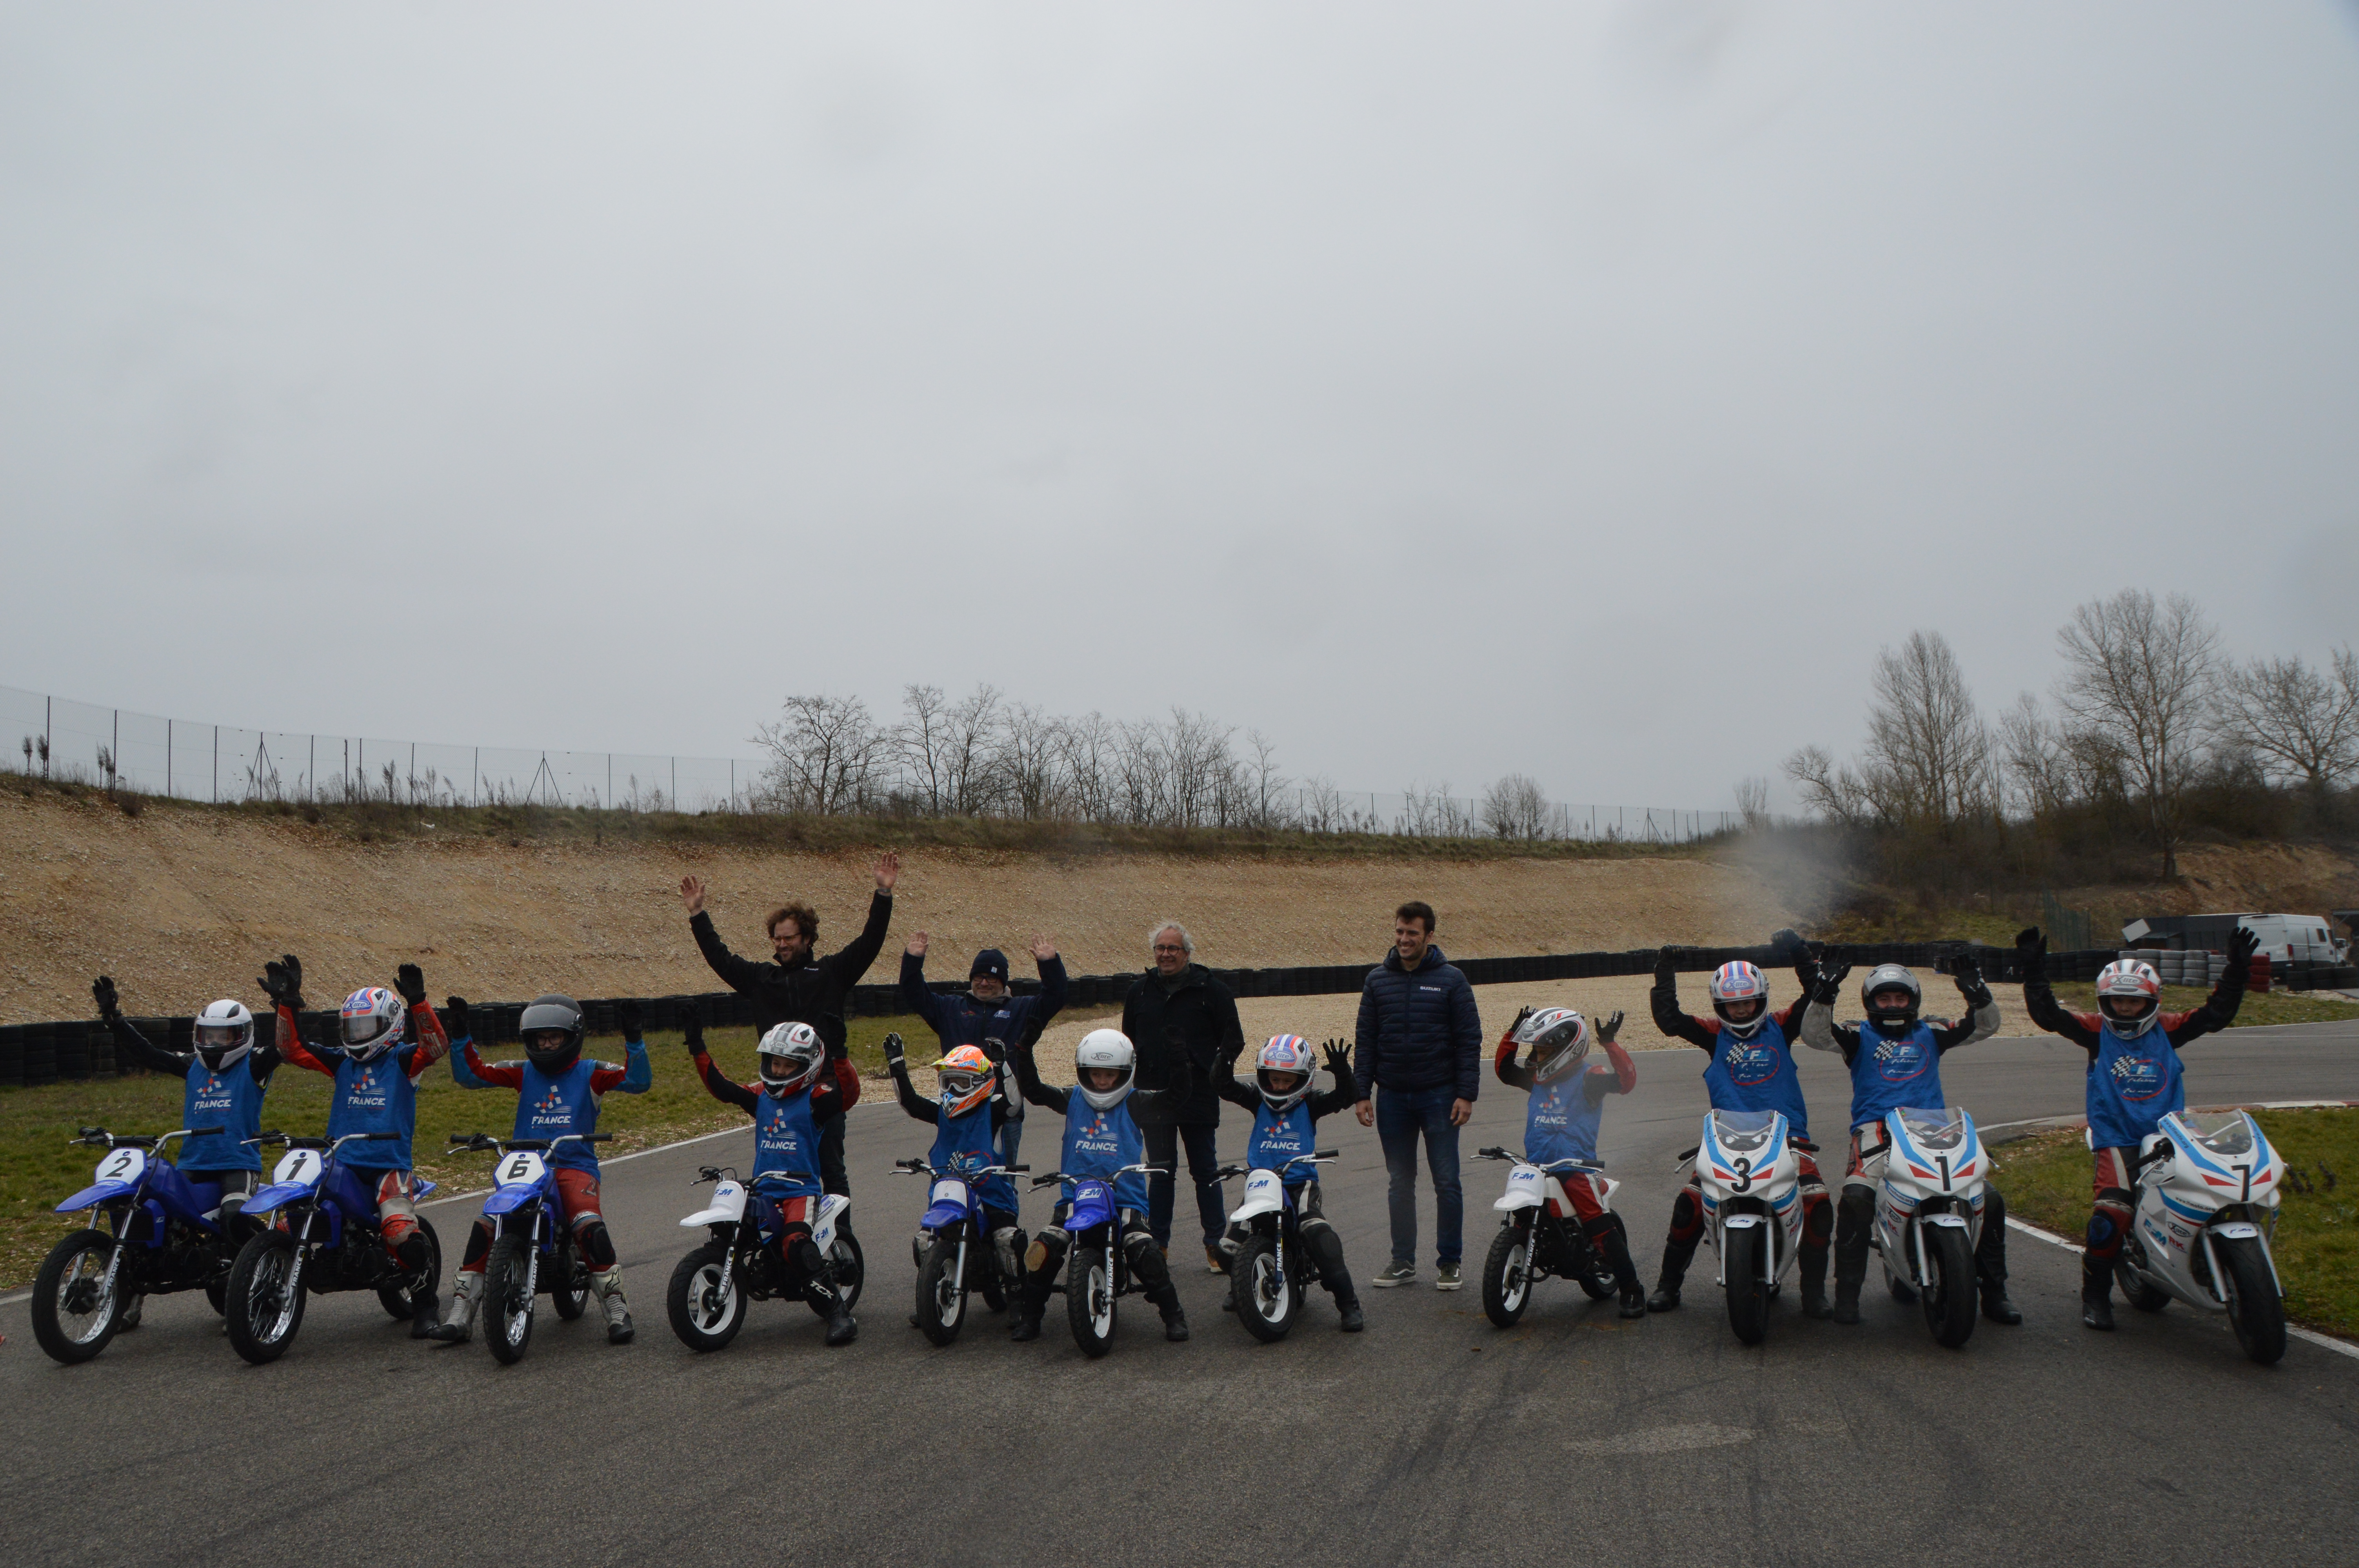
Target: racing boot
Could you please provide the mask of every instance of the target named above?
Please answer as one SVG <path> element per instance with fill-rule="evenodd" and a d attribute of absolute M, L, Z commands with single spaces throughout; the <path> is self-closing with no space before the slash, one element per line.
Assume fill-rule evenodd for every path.
<path fill-rule="evenodd" d="M 412 1292 L 412 1321 L 409 1337 L 414 1340 L 425 1340 L 432 1337 L 439 1326 L 440 1312 L 437 1295 L 432 1289 Z"/>
<path fill-rule="evenodd" d="M 1832 1318 L 1838 1325 L 1856 1325 L 1861 1321 L 1859 1301 L 1865 1275 L 1870 1238 L 1864 1227 L 1849 1238 L 1838 1238 L 1834 1247 L 1835 1294 Z"/>
<path fill-rule="evenodd" d="M 2082 1321 L 2085 1326 L 2093 1330 L 2112 1331 L 2115 1325 L 2111 1304 L 2112 1271 L 2109 1260 L 2093 1265 L 2084 1258 Z"/>
<path fill-rule="evenodd" d="M 1997 1280 L 1984 1279 L 1980 1285 L 1982 1315 L 1990 1321 L 2005 1325 L 2019 1325 L 2023 1320 L 2021 1312 L 2012 1303 L 2006 1293 L 2006 1281 L 2002 1278 Z"/>
<path fill-rule="evenodd" d="M 601 1300 L 607 1325 L 607 1337 L 610 1345 L 629 1344 L 635 1336 L 635 1327 L 628 1307 L 618 1269 L 611 1268 L 604 1271 L 589 1275 L 590 1285 Z"/>
<path fill-rule="evenodd" d="M 857 1324 L 842 1296 L 832 1286 L 807 1281 L 804 1287 L 805 1301 L 826 1324 L 825 1343 L 829 1347 L 839 1347 L 852 1344 L 857 1336 Z"/>
<path fill-rule="evenodd" d="M 1988 1320 L 2005 1325 L 2020 1325 L 2022 1315 L 2006 1295 L 2006 1207 L 2003 1195 L 1992 1188 L 1987 1195 L 1982 1232 L 1977 1248 L 1976 1264 L 1980 1286 L 1982 1315 Z"/>
<path fill-rule="evenodd" d="M 485 1275 L 479 1271 L 462 1271 L 455 1284 L 448 1315 L 429 1332 L 428 1337 L 443 1344 L 464 1344 L 471 1338 L 473 1327 L 483 1295 Z"/>
<path fill-rule="evenodd" d="M 1335 1303 L 1340 1315 L 1339 1326 L 1340 1332 L 1354 1334 L 1363 1332 L 1364 1325 L 1364 1312 L 1355 1293 L 1343 1292 L 1335 1295 Z"/>
<path fill-rule="evenodd" d="M 1158 1291 L 1150 1292 L 1149 1299 L 1158 1308 L 1162 1317 L 1167 1341 L 1178 1343 L 1189 1340 L 1190 1331 L 1176 1288 L 1168 1282 Z"/>
<path fill-rule="evenodd" d="M 1618 1217 L 1607 1214 L 1583 1223 L 1583 1233 L 1598 1255 L 1608 1264 L 1614 1275 L 1618 1290 L 1620 1316 L 1625 1319 L 1643 1318 L 1648 1310 L 1644 1288 L 1636 1272 Z"/>
<path fill-rule="evenodd" d="M 1665 1313 L 1677 1309 L 1680 1303 L 1680 1288 L 1700 1237 L 1683 1242 L 1667 1238 L 1657 1287 L 1646 1303 L 1647 1310 L 1652 1313 Z"/>
<path fill-rule="evenodd" d="M 1825 1246 L 1805 1246 L 1798 1249 L 1799 1278 L 1801 1311 L 1808 1319 L 1826 1319 L 1833 1314 L 1824 1292 L 1829 1250 Z"/>
<path fill-rule="evenodd" d="M 434 1280 L 424 1277 L 431 1259 L 424 1232 L 414 1230 L 391 1250 L 394 1258 L 412 1280 L 421 1281 L 409 1289 L 412 1313 L 411 1339 L 422 1340 L 430 1336 L 440 1319 Z"/>
<path fill-rule="evenodd" d="M 144 1292 L 131 1294 L 127 1303 L 119 1312 L 116 1326 L 116 1333 L 129 1332 L 137 1328 L 141 1323 L 145 1296 Z"/>

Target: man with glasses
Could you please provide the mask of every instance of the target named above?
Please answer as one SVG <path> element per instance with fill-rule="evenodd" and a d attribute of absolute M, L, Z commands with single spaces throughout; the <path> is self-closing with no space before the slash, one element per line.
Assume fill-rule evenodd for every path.
<path fill-rule="evenodd" d="M 1136 1083 L 1138 1089 L 1157 1091 L 1136 1107 L 1147 1162 L 1162 1169 L 1149 1180 L 1148 1223 L 1153 1240 L 1168 1253 L 1173 1219 L 1176 1159 L 1183 1148 L 1195 1190 L 1208 1272 L 1225 1272 L 1220 1247 L 1226 1214 L 1215 1149 L 1220 1101 L 1214 1084 L 1216 1064 L 1224 1055 L 1233 1059 L 1245 1049 L 1241 1024 L 1233 995 L 1192 958 L 1193 940 L 1181 924 L 1167 920 L 1150 933 L 1152 967 L 1125 997 L 1121 1030 L 1136 1052 Z"/>

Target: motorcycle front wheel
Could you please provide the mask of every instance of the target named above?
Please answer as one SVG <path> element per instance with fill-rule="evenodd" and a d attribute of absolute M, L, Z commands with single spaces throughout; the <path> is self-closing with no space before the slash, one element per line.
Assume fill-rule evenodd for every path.
<path fill-rule="evenodd" d="M 1256 1232 L 1243 1242 L 1231 1264 L 1230 1281 L 1235 1317 L 1258 1341 L 1272 1343 L 1286 1337 L 1301 1308 L 1301 1294 L 1286 1269 L 1280 1265 L 1272 1238 Z"/>
<path fill-rule="evenodd" d="M 1728 1316 L 1731 1327 L 1741 1343 L 1757 1346 L 1767 1336 L 1769 1294 L 1767 1281 L 1763 1278 L 1763 1231 L 1758 1226 L 1729 1229 L 1723 1233 L 1722 1254 Z"/>
<path fill-rule="evenodd" d="M 72 1365 L 88 1361 L 101 1353 L 118 1330 L 123 1296 L 120 1284 L 109 1289 L 105 1275 L 115 1244 L 103 1231 L 87 1228 L 70 1233 L 51 1249 L 38 1271 L 30 1310 L 37 1340 L 44 1351 L 60 1364 Z"/>
<path fill-rule="evenodd" d="M 1928 1252 L 1933 1284 L 1919 1292 L 1927 1325 L 1938 1343 L 1948 1348 L 1961 1348 L 1972 1336 L 1977 1318 L 1978 1303 L 1974 1260 L 1963 1229 L 1947 1226 L 1927 1226 Z"/>
<path fill-rule="evenodd" d="M 731 1244 L 715 1239 L 688 1253 L 676 1267 L 667 1289 L 668 1316 L 677 1337 L 690 1349 L 703 1354 L 726 1347 L 744 1324 L 747 1299 L 730 1264 Z"/>
<path fill-rule="evenodd" d="M 1070 1327 L 1077 1345 L 1091 1359 L 1103 1357 L 1111 1348 L 1115 1315 L 1115 1291 L 1110 1247 L 1103 1246 L 1075 1246 L 1068 1266 L 1066 1292 Z"/>
<path fill-rule="evenodd" d="M 962 1325 L 966 1306 L 966 1293 L 960 1273 L 956 1242 L 938 1239 L 928 1249 L 917 1282 L 917 1316 L 919 1327 L 933 1345 L 945 1346 L 954 1342 Z"/>
<path fill-rule="evenodd" d="M 1529 1226 L 1504 1225 L 1495 1237 L 1485 1259 L 1482 1283 L 1484 1313 L 1495 1326 L 1504 1329 L 1515 1326 L 1528 1304 L 1532 1287 Z"/>
<path fill-rule="evenodd" d="M 532 1239 L 528 1234 L 519 1232 L 500 1236 L 486 1259 L 482 1307 L 485 1342 L 495 1358 L 505 1365 L 514 1365 L 525 1356 L 532 1332 L 536 1293 L 531 1287 L 529 1272 Z"/>
<path fill-rule="evenodd" d="M 2229 1295 L 2228 1313 L 2240 1347 L 2250 1360 L 2264 1367 L 2276 1364 L 2284 1355 L 2288 1339 L 2282 1304 L 2269 1265 L 2257 1238 L 2223 1238 L 2214 1242 Z"/>
<path fill-rule="evenodd" d="M 297 1274 L 298 1246 L 293 1237 L 285 1231 L 266 1230 L 250 1238 L 233 1265 L 225 1292 L 227 1297 L 226 1327 L 234 1349 L 252 1365 L 265 1365 L 277 1358 L 291 1343 L 302 1321 L 307 1297 Z"/>

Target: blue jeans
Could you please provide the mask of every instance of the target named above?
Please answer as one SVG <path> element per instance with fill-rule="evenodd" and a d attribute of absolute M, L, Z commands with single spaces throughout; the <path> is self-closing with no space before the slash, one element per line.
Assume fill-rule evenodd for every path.
<path fill-rule="evenodd" d="M 1462 1254 L 1463 1204 L 1458 1154 L 1459 1129 L 1451 1123 L 1449 1112 L 1457 1097 L 1453 1087 L 1446 1086 L 1419 1090 L 1395 1090 L 1379 1087 L 1375 1095 L 1375 1119 L 1389 1179 L 1388 1202 L 1393 1261 L 1413 1264 L 1417 1243 L 1416 1180 L 1417 1143 L 1422 1132 L 1435 1199 L 1437 1262 L 1443 1265 L 1458 1263 Z"/>
<path fill-rule="evenodd" d="M 1216 1126 L 1207 1125 L 1151 1125 L 1142 1129 L 1147 1162 L 1169 1169 L 1176 1169 L 1177 1156 L 1183 1146 L 1190 1174 L 1195 1187 L 1203 1242 L 1208 1249 L 1216 1247 L 1224 1230 L 1226 1211 L 1223 1186 L 1217 1175 Z M 1173 1222 L 1176 1193 L 1174 1173 L 1159 1173 L 1149 1176 L 1149 1230 L 1158 1247 L 1168 1249 Z"/>

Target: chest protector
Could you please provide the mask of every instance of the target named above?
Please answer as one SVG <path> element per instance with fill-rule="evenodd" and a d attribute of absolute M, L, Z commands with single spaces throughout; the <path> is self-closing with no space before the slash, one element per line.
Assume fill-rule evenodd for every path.
<path fill-rule="evenodd" d="M 2185 1108 L 2184 1086 L 2178 1054 L 2159 1026 L 2133 1038 L 2123 1038 L 2108 1022 L 2101 1028 L 2098 1049 L 2088 1068 L 2086 1107 L 2091 1141 L 2095 1148 L 2136 1148 L 2146 1135 L 2157 1131 L 2161 1115 Z"/>
<path fill-rule="evenodd" d="M 1266 1102 L 1257 1105 L 1247 1147 L 1247 1164 L 1251 1169 L 1280 1170 L 1289 1159 L 1315 1152 L 1315 1123 L 1307 1100 L 1298 1102 L 1282 1114 L 1274 1113 Z M 1303 1164 L 1286 1173 L 1287 1185 L 1293 1186 L 1317 1178 L 1315 1167 Z"/>
<path fill-rule="evenodd" d="M 938 1132 L 928 1161 L 938 1170 L 970 1169 L 999 1162 L 995 1145 L 991 1099 L 987 1099 L 971 1112 L 954 1118 L 938 1108 Z M 1019 1206 L 1012 1183 L 1006 1176 L 996 1176 L 975 1184 L 978 1197 L 987 1207 L 1014 1211 Z"/>
<path fill-rule="evenodd" d="M 402 1048 L 364 1065 L 344 1058 L 338 1061 L 327 1135 L 332 1139 L 358 1132 L 391 1131 L 398 1135 L 396 1141 L 353 1143 L 335 1156 L 338 1164 L 355 1169 L 408 1171 L 412 1166 L 412 1141 L 416 1120 L 416 1088 L 404 1068 L 413 1048 Z"/>
<path fill-rule="evenodd" d="M 1850 1120 L 1854 1129 L 1880 1121 L 1888 1111 L 1897 1108 L 1941 1109 L 1945 1103 L 1940 1075 L 1940 1052 L 1932 1026 L 1921 1022 L 1904 1033 L 1891 1035 L 1871 1022 L 1860 1025 L 1860 1044 L 1850 1065 L 1854 1087 Z"/>
<path fill-rule="evenodd" d="M 1776 1111 L 1785 1115 L 1794 1135 L 1808 1138 L 1807 1113 L 1790 1044 L 1773 1016 L 1748 1041 L 1736 1040 L 1724 1030 L 1717 1036 L 1712 1059 L 1703 1074 L 1712 1108 L 1723 1110 Z"/>
<path fill-rule="evenodd" d="M 1078 1090 L 1069 1092 L 1060 1169 L 1069 1176 L 1082 1175 L 1111 1179 L 1120 1167 L 1144 1162 L 1144 1139 L 1131 1113 L 1127 1098 L 1106 1111 L 1094 1110 Z M 1144 1214 L 1148 1206 L 1147 1177 L 1135 1171 L 1114 1181 L 1116 1207 L 1134 1208 Z M 1071 1181 L 1062 1184 L 1063 1198 L 1070 1203 L 1072 1194 Z"/>
<path fill-rule="evenodd" d="M 258 1135 L 266 1085 L 255 1081 L 247 1058 L 232 1064 L 218 1073 L 207 1068 L 201 1058 L 192 1063 L 187 1074 L 182 1126 L 190 1128 L 219 1126 L 224 1130 L 217 1136 L 190 1138 L 181 1144 L 178 1165 L 186 1172 L 240 1170 L 260 1171 L 260 1151 L 242 1141 Z"/>
<path fill-rule="evenodd" d="M 1588 1071 L 1577 1071 L 1551 1084 L 1536 1086 L 1529 1098 L 1524 1146 L 1529 1159 L 1543 1164 L 1568 1158 L 1594 1162 L 1597 1131 L 1602 1119 L 1603 1099 L 1593 1100 L 1587 1092 Z"/>
<path fill-rule="evenodd" d="M 592 1089 L 592 1079 L 600 1064 L 586 1058 L 579 1058 L 569 1067 L 552 1076 L 527 1061 L 522 1068 L 522 1080 L 512 1137 L 518 1139 L 547 1139 L 595 1132 L 603 1097 Z M 592 1145 L 566 1144 L 547 1156 L 551 1165 L 597 1175 L 600 1169 Z"/>
<path fill-rule="evenodd" d="M 819 1196 L 822 1190 L 818 1176 L 818 1128 L 809 1092 L 792 1094 L 783 1098 L 757 1089 L 756 1112 L 756 1157 L 752 1173 L 756 1178 L 773 1172 L 798 1171 L 808 1174 L 802 1179 L 765 1188 L 767 1196 Z"/>

